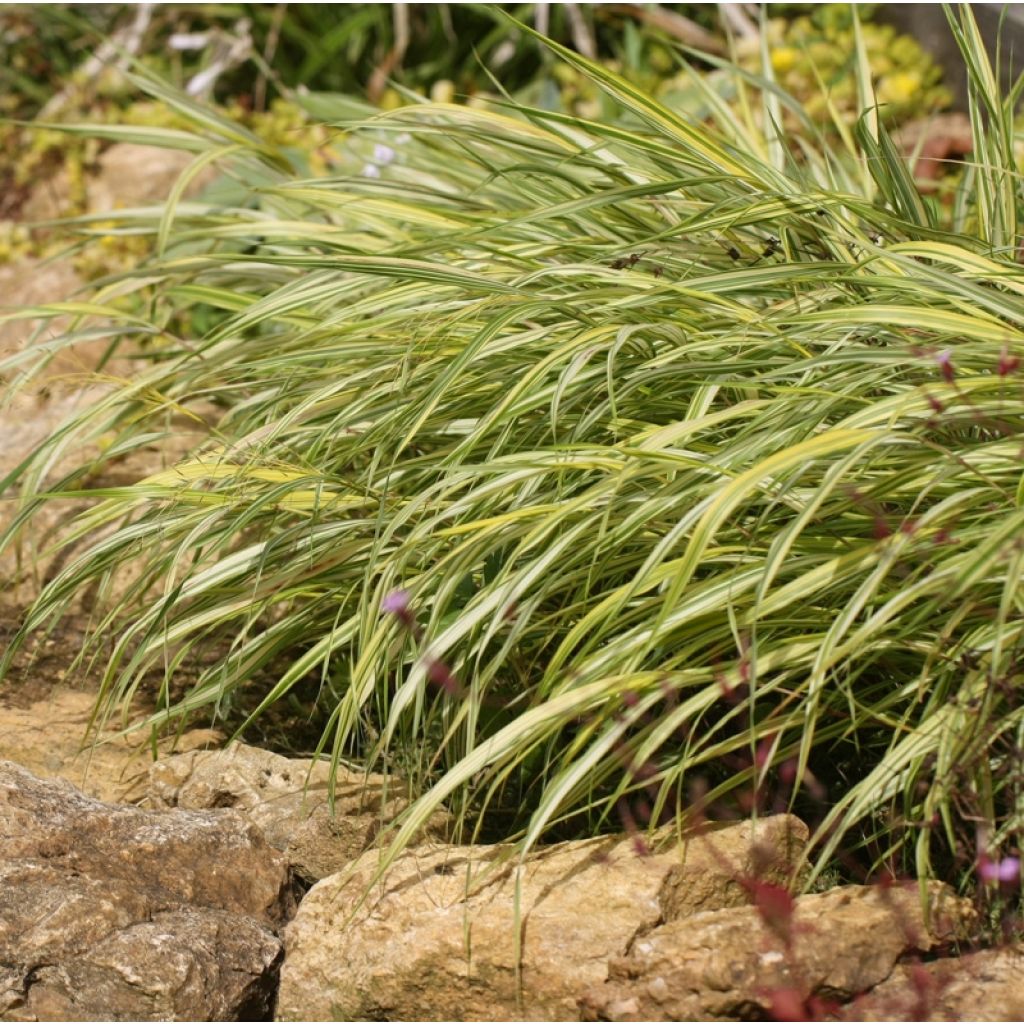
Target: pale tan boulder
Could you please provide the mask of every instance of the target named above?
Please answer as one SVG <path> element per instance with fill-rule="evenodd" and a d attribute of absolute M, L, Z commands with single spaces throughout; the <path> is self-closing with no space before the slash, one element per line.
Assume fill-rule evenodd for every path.
<path fill-rule="evenodd" d="M 85 186 L 88 210 L 92 213 L 100 213 L 138 206 L 145 206 L 163 201 L 196 155 L 190 152 L 129 143 L 116 143 L 100 153 L 95 171 L 86 175 Z M 62 170 L 36 188 L 20 211 L 21 219 L 31 222 L 69 216 L 70 186 L 67 172 Z M 207 166 L 186 190 L 186 197 L 193 196 L 212 180 L 217 172 Z"/>
<path fill-rule="evenodd" d="M 383 824 L 389 823 L 410 804 L 398 780 L 340 768 L 335 783 L 333 814 L 328 803 L 329 763 L 322 760 L 292 759 L 255 747 L 237 743 L 223 750 L 193 750 L 156 762 L 151 767 L 147 795 L 150 806 L 194 809 L 233 807 L 261 828 L 271 845 L 284 852 L 297 875 L 311 883 L 346 867 L 373 844 Z M 444 839 L 449 825 L 446 815 L 434 815 L 424 832 L 423 839 Z"/>
<path fill-rule="evenodd" d="M 108 889 L 98 907 L 84 900 L 74 922 L 91 921 L 100 933 L 95 943 L 64 944 L 53 960 L 20 946 L 12 964 L 0 966 L 0 1020 L 23 1021 L 90 1020 L 213 1020 L 265 1020 L 269 1017 L 281 954 L 280 942 L 268 928 L 247 917 L 209 909 L 186 908 L 154 912 L 149 919 L 122 921 L 105 913 L 114 905 L 121 907 L 127 886 Z M 77 879 L 70 882 L 67 898 L 79 895 L 83 885 Z"/>
<path fill-rule="evenodd" d="M 898 965 L 887 980 L 843 1009 L 837 1020 L 875 1021 L 900 1020 L 951 1022 L 968 1020 L 979 1021 L 1024 1021 L 1024 945 L 979 951 L 956 958 L 945 958 L 923 963 Z"/>
<path fill-rule="evenodd" d="M 579 1001 L 583 1019 L 618 1021 L 645 1020 L 663 1021 L 686 1020 L 795 1019 L 790 1015 L 814 996 L 825 1002 L 843 1003 L 889 979 L 902 956 L 931 949 L 964 936 L 974 921 L 973 907 L 942 883 L 932 883 L 928 891 L 929 916 L 925 920 L 921 890 L 915 885 L 899 888 L 848 886 L 798 898 L 784 927 L 769 927 L 755 907 L 723 909 L 665 923 L 635 941 L 627 955 L 612 960 L 608 981 L 590 988 Z M 786 929 L 793 945 L 786 946 Z"/>
<path fill-rule="evenodd" d="M 147 796 L 152 755 L 145 732 L 120 736 L 121 723 L 119 717 L 100 733 L 98 744 L 83 747 L 95 702 L 95 694 L 57 687 L 43 698 L 21 706 L 0 703 L 0 758 L 12 761 L 43 778 L 62 778 L 71 782 L 88 795 L 112 803 L 138 803 Z M 52 639 L 39 641 L 45 649 L 36 653 L 39 662 L 30 671 L 54 678 L 79 650 L 65 638 L 58 643 Z M 224 737 L 213 729 L 196 729 L 185 732 L 177 740 L 175 749 L 186 750 L 220 745 Z M 171 751 L 174 737 L 166 737 L 158 743 L 158 752 L 165 755 Z M 46 647 L 48 643 L 57 645 L 51 654 Z"/>
<path fill-rule="evenodd" d="M 737 879 L 757 867 L 768 881 L 784 883 L 807 838 L 806 826 L 790 816 L 780 816 L 716 829 L 709 843 L 701 837 L 647 856 L 639 856 L 633 841 L 623 836 L 553 845 L 530 854 L 519 878 L 518 917 L 515 861 L 500 863 L 511 851 L 501 847 L 421 847 L 406 851 L 362 903 L 378 867 L 379 853 L 368 852 L 348 871 L 324 879 L 309 892 L 286 932 L 286 955 L 278 1001 L 278 1019 L 503 1020 L 578 1020 L 577 997 L 606 978 L 608 958 L 625 955 L 635 940 L 667 919 L 710 906 L 734 906 L 746 902 L 747 894 Z"/>
<path fill-rule="evenodd" d="M 282 947 L 274 932 L 294 911 L 294 895 L 285 859 L 268 845 L 253 825 L 231 811 L 162 813 L 106 804 L 86 796 L 64 781 L 41 780 L 10 762 L 0 762 L 0 1009 L 0 1020 L 261 1019 L 271 1007 Z"/>
<path fill-rule="evenodd" d="M 121 879 L 143 892 L 151 888 L 167 906 L 190 903 L 246 914 L 274 924 L 284 923 L 295 907 L 285 859 L 267 843 L 259 830 L 239 814 L 226 811 L 161 812 L 108 803 L 89 797 L 64 780 L 42 780 L 13 762 L 0 762 L 0 861 L 45 860 L 49 865 L 105 881 Z"/>

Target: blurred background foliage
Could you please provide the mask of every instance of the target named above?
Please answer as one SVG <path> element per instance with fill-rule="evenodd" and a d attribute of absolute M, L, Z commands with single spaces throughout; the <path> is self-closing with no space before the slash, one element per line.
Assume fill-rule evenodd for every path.
<path fill-rule="evenodd" d="M 122 48 L 183 89 L 261 112 L 277 97 L 289 98 L 297 90 L 347 93 L 393 108 L 409 98 L 403 91 L 442 99 L 467 98 L 494 91 L 496 79 L 508 92 L 530 91 L 544 108 L 584 104 L 597 112 L 583 76 L 559 74 L 548 52 L 507 24 L 505 12 L 589 57 L 599 58 L 628 79 L 656 93 L 678 83 L 680 46 L 720 55 L 733 48 L 746 63 L 760 64 L 761 14 L 751 5 L 564 4 L 303 5 L 220 4 L 0 6 L 0 114 L 21 119 L 66 111 L 123 106 L 138 96 L 101 51 Z M 844 104 L 852 87 L 852 28 L 847 6 L 782 4 L 765 8 L 772 65 L 785 87 L 814 101 L 824 88 Z M 930 111 L 950 101 L 940 84 L 941 72 L 913 39 L 868 20 L 875 5 L 861 5 L 867 47 L 882 99 L 897 117 Z"/>
<path fill-rule="evenodd" d="M 82 120 L 174 126 L 174 113 L 144 98 L 126 73 L 134 60 L 195 96 L 213 100 L 268 141 L 295 145 L 313 154 L 312 173 L 325 170 L 323 131 L 307 128 L 302 96 L 312 93 L 342 93 L 390 109 L 419 99 L 479 103 L 505 90 L 531 105 L 596 119 L 621 116 L 613 102 L 577 71 L 555 61 L 535 40 L 510 27 L 504 12 L 607 66 L 668 104 L 700 118 L 702 100 L 680 59 L 699 51 L 712 57 L 730 55 L 753 73 L 763 70 L 762 31 L 772 74 L 823 124 L 830 124 L 829 103 L 852 120 L 855 110 L 852 32 L 848 5 L 769 4 L 763 14 L 753 5 L 564 4 L 369 4 L 344 6 L 295 4 L 0 5 L 0 117 L 0 257 L 0 263 L 33 251 L 33 235 L 18 223 L 18 213 L 32 187 L 62 169 L 67 176 L 65 215 L 80 213 L 86 206 L 85 180 L 103 145 L 98 139 L 51 130 L 47 125 Z M 874 5 L 861 5 L 865 40 L 880 101 L 896 123 L 946 108 L 951 99 L 941 82 L 941 70 L 912 38 L 869 20 Z M 713 65 L 697 62 L 714 78 Z"/>

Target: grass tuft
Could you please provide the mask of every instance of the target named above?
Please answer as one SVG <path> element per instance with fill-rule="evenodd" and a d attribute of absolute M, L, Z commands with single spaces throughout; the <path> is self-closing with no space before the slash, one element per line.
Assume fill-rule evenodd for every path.
<path fill-rule="evenodd" d="M 707 123 L 662 105 L 611 72 L 554 43 L 551 50 L 607 92 L 626 112 L 615 124 L 504 103 L 488 110 L 425 102 L 337 128 L 344 162 L 331 177 L 297 180 L 283 154 L 180 96 L 174 106 L 195 128 L 164 140 L 222 168 L 219 195 L 115 214 L 119 227 L 153 237 L 155 255 L 135 272 L 102 282 L 90 303 L 30 309 L 22 315 L 76 318 L 49 354 L 103 324 L 112 341 L 142 338 L 147 365 L 9 476 L 26 494 L 20 528 L 41 500 L 94 498 L 75 535 L 98 538 L 49 581 L 3 661 L 87 587 L 122 583 L 95 619 L 97 634 L 119 633 L 97 697 L 101 715 L 131 697 L 146 672 L 163 664 L 169 680 L 153 726 L 172 727 L 198 712 L 224 717 L 245 697 L 254 719 L 315 676 L 322 751 L 407 775 L 423 794 L 394 833 L 393 856 L 443 801 L 465 826 L 534 843 L 550 835 L 657 824 L 687 811 L 699 782 L 705 805 L 759 791 L 781 772 L 795 795 L 827 786 L 831 808 L 818 830 L 818 871 L 855 828 L 879 860 L 909 839 L 921 874 L 935 873 L 978 816 L 988 822 L 992 864 L 1020 838 L 1024 509 L 1022 479 L 1024 276 L 1015 258 L 1019 179 L 1007 141 L 1012 128 L 966 7 L 953 15 L 972 70 L 976 158 L 950 208 L 919 192 L 887 132 L 862 59 L 860 130 L 832 148 L 817 127 L 785 128 L 800 107 L 773 83 L 739 115 L 705 80 Z M 88 489 L 82 468 L 44 486 L 46 465 L 72 438 L 106 438 L 108 459 L 182 410 L 204 411 L 210 439 L 177 466 L 129 486 Z M 175 664 L 214 635 L 233 637 L 229 652 L 180 700 L 170 697 Z M 285 655 L 291 664 L 254 700 L 250 680 Z M 734 95 L 749 96 L 758 80 L 734 69 Z"/>

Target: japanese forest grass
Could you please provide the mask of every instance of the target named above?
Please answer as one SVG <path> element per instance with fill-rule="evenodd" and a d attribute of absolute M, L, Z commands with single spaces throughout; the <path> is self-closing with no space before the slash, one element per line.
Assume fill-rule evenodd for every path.
<path fill-rule="evenodd" d="M 48 357 L 86 335 L 140 348 L 150 362 L 52 438 L 4 482 L 25 495 L 9 544 L 43 500 L 94 498 L 67 544 L 85 539 L 41 593 L 7 655 L 90 585 L 113 596 L 93 612 L 94 635 L 118 638 L 96 698 L 100 718 L 124 703 L 155 665 L 169 678 L 153 726 L 175 729 L 190 716 L 221 717 L 244 697 L 256 717 L 314 679 L 322 749 L 335 760 L 398 773 L 420 796 L 392 833 L 393 855 L 441 802 L 468 831 L 493 823 L 521 842 L 684 817 L 702 784 L 705 808 L 767 792 L 783 767 L 797 801 L 817 777 L 828 789 L 816 857 L 821 867 L 838 848 L 874 836 L 876 853 L 902 843 L 922 874 L 986 819 L 992 848 L 1010 849 L 1020 838 L 1022 609 L 1024 273 L 1015 258 L 1019 201 L 1010 116 L 967 19 L 958 25 L 972 71 L 977 151 L 950 206 L 921 198 L 878 120 L 863 60 L 859 77 L 864 115 L 854 131 L 840 124 L 831 149 L 779 90 L 736 73 L 729 105 L 693 76 L 699 113 L 671 111 L 566 50 L 557 54 L 594 78 L 626 111 L 615 125 L 511 106 L 491 111 L 420 103 L 345 128 L 339 174 L 314 180 L 295 177 L 288 152 L 271 150 L 228 121 L 151 82 L 149 88 L 192 120 L 194 132 L 112 128 L 108 134 L 191 149 L 197 159 L 163 209 L 120 210 L 115 228 L 79 217 L 78 230 L 151 234 L 155 255 L 135 272 L 100 284 L 88 301 L 32 309 L 22 315 L 75 318 L 41 349 Z M 126 487 L 88 488 L 98 464 L 160 436 L 169 413 L 214 409 L 208 441 L 177 466 Z M 214 636 L 231 638 L 230 649 L 182 699 L 171 697 L 175 665 Z M 216 201 L 181 199 L 188 178 L 213 161 L 227 176 Z M 105 452 L 60 481 L 46 472 L 57 456 L 92 438 Z M 255 699 L 252 679 L 285 656 L 288 667 Z M 22 360 L 5 368 L 24 385 L 42 365 Z"/>

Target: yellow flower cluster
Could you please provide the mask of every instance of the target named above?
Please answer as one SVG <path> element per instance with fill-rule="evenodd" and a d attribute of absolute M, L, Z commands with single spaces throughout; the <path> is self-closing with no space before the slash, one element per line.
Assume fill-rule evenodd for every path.
<path fill-rule="evenodd" d="M 833 110 L 850 123 L 858 114 L 854 32 L 846 5 L 819 5 L 814 14 L 791 19 L 775 18 L 768 22 L 768 48 L 772 73 L 781 86 L 791 93 L 814 119 L 827 124 Z M 893 27 L 864 20 L 861 26 L 877 100 L 886 108 L 886 117 L 899 122 L 949 107 L 951 96 L 941 82 L 942 70 L 912 37 L 898 34 Z M 520 94 L 524 101 L 549 106 L 554 100 L 563 110 L 593 120 L 612 113 L 609 100 L 588 76 L 569 65 L 557 63 Z M 670 104 L 681 102 L 685 107 L 692 98 L 692 86 L 669 46 L 645 39 L 640 63 L 627 65 L 615 60 L 604 60 L 605 66 Z M 442 78 L 429 89 L 414 90 L 416 94 L 441 102 L 466 102 L 471 106 L 487 101 L 486 92 L 462 99 L 451 81 Z M 737 41 L 740 66 L 755 74 L 762 74 L 760 39 L 752 38 Z M 381 107 L 392 110 L 410 100 L 391 88 L 382 96 Z"/>
<path fill-rule="evenodd" d="M 849 122 L 857 117 L 858 103 L 855 67 L 855 39 L 853 26 L 841 19 L 804 16 L 793 20 L 773 19 L 768 26 L 771 69 L 779 84 L 800 101 L 809 116 L 821 121 L 830 120 L 829 105 Z M 898 121 L 924 115 L 949 106 L 952 96 L 941 83 L 942 71 L 912 37 L 898 34 L 892 26 L 865 21 L 861 27 L 877 101 L 885 107 L 884 115 Z M 740 51 L 740 65 L 755 73 L 761 72 L 760 46 L 752 42 Z"/>

